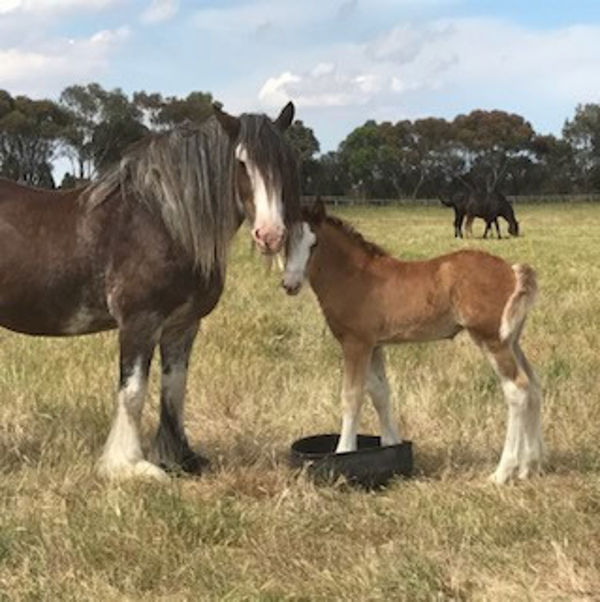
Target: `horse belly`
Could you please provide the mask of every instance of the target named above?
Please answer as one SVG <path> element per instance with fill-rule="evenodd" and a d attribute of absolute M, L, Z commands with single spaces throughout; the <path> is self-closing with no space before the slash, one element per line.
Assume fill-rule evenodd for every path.
<path fill-rule="evenodd" d="M 414 318 L 395 325 L 391 328 L 392 335 L 384 341 L 390 343 L 423 342 L 454 338 L 462 329 L 451 314 L 444 314 L 431 318 Z"/>
<path fill-rule="evenodd" d="M 100 296 L 97 303 L 92 303 L 92 288 L 59 286 L 53 287 L 46 281 L 35 286 L 31 281 L 19 284 L 13 279 L 5 279 L 0 289 L 0 326 L 23 334 L 53 336 L 65 336 L 92 333 L 110 329 L 117 326 Z"/>
<path fill-rule="evenodd" d="M 0 326 L 22 334 L 45 336 L 70 336 L 94 333 L 112 329 L 116 327 L 116 323 L 110 314 L 96 308 L 80 307 L 65 307 L 60 311 L 51 311 L 35 303 L 17 306 L 0 305 Z"/>

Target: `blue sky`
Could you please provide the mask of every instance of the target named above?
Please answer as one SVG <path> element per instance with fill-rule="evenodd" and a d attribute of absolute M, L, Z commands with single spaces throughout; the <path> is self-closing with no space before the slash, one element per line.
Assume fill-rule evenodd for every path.
<path fill-rule="evenodd" d="M 600 102 L 600 2 L 589 0 L 562 1 L 376 0 L 243 0 L 209 1 L 160 0 L 0 0 L 0 88 L 37 97 L 56 97 L 66 85 L 96 81 L 107 87 L 185 95 L 193 90 L 209 91 L 232 112 L 259 111 L 274 115 L 289 98 L 297 104 L 297 116 L 314 129 L 324 151 L 335 149 L 348 132 L 368 119 L 395 121 L 432 115 L 450 118 L 477 108 L 498 108 L 523 114 L 538 131 L 559 133 L 566 118 L 571 117 L 578 102 Z"/>

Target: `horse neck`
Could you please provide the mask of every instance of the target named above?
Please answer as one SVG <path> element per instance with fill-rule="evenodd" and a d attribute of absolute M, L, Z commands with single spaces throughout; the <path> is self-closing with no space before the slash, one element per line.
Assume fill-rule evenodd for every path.
<path fill-rule="evenodd" d="M 503 203 L 500 209 L 499 214 L 506 219 L 507 222 L 514 224 L 516 220 L 515 217 L 514 212 L 510 204 L 507 203 Z"/>
<path fill-rule="evenodd" d="M 336 285 L 343 286 L 347 278 L 355 276 L 357 272 L 363 272 L 367 269 L 372 256 L 362 247 L 358 241 L 353 240 L 351 236 L 332 225 L 325 223 L 317 230 L 317 245 L 313 254 L 309 276 L 310 283 L 317 296 Z"/>

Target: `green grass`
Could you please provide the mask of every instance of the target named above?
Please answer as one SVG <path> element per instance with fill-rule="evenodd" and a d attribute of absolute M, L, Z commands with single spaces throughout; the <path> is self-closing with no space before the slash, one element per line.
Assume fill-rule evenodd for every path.
<path fill-rule="evenodd" d="M 339 429 L 339 348 L 328 332 L 310 290 L 290 299 L 279 289 L 279 274 L 267 274 L 259 258 L 249 252 L 248 232 L 241 232 L 233 247 L 226 291 L 216 311 L 204 322 L 191 365 L 186 418 L 191 441 L 212 460 L 212 472 L 198 479 L 178 479 L 166 484 L 135 482 L 119 486 L 101 482 L 92 471 L 110 425 L 117 366 L 115 333 L 65 340 L 33 339 L 0 330 L 0 600 L 434 600 L 595 600 L 600 594 L 600 241 L 600 205 L 517 206 L 523 237 L 509 240 L 453 240 L 451 211 L 440 208 L 350 208 L 339 212 L 367 236 L 403 258 L 426 257 L 464 247 L 485 248 L 512 261 L 526 261 L 537 267 L 541 293 L 524 332 L 523 345 L 544 386 L 543 424 L 547 453 L 545 477 L 499 489 L 485 481 L 499 457 L 505 430 L 505 406 L 492 369 L 465 335 L 454 341 L 397 347 L 388 351 L 388 370 L 393 392 L 394 411 L 403 434 L 414 441 L 417 475 L 413 480 L 396 482 L 383 492 L 373 493 L 315 485 L 288 468 L 285 455 L 294 438 Z M 154 369 L 144 420 L 146 441 L 156 426 L 158 384 Z M 362 431 L 376 431 L 374 411 L 366 403 Z M 484 224 L 476 221 L 475 232 L 480 237 Z"/>

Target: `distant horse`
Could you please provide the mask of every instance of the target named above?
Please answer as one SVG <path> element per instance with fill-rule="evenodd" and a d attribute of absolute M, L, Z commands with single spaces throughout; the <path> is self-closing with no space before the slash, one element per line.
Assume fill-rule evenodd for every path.
<path fill-rule="evenodd" d="M 125 478 L 136 475 L 165 478 L 165 469 L 199 473 L 207 461 L 191 450 L 184 430 L 183 407 L 189 357 L 201 318 L 212 312 L 223 291 L 228 245 L 245 217 L 252 223 L 252 235 L 258 247 L 269 255 L 292 243 L 300 215 L 298 165 L 283 132 L 293 120 L 294 106 L 289 102 L 274 122 L 264 115 L 246 114 L 236 118 L 215 108 L 215 115 L 197 127 L 187 126 L 150 137 L 130 150 L 118 165 L 85 188 L 63 192 L 29 188 L 0 179 L 0 326 L 31 335 L 69 336 L 119 328 L 120 374 L 115 416 L 97 469 L 109 478 Z M 160 350 L 162 368 L 160 422 L 150 450 L 150 461 L 144 460 L 140 438 L 140 421 L 152 355 L 157 344 Z"/>
<path fill-rule="evenodd" d="M 465 250 L 423 261 L 404 262 L 393 258 L 376 245 L 368 242 L 345 222 L 326 214 L 322 203 L 304 211 L 303 239 L 288 256 L 282 284 L 289 294 L 297 293 L 306 275 L 316 295 L 330 329 L 342 347 L 344 359 L 342 398 L 345 409 L 337 452 L 356 450 L 356 436 L 365 385 L 379 416 L 383 445 L 399 443 L 399 437 L 390 417 L 390 390 L 385 372 L 383 344 L 451 339 L 464 329 L 484 352 L 499 377 L 508 407 L 508 424 L 503 453 L 492 479 L 502 484 L 514 476 L 525 478 L 538 469 L 542 453 L 540 408 L 541 396 L 537 379 L 519 344 L 519 340 L 527 313 L 534 301 L 537 287 L 534 270 L 523 264 L 509 265 L 503 259 L 480 251 Z"/>
<path fill-rule="evenodd" d="M 498 217 L 503 217 L 509 224 L 509 235 L 514 236 L 519 236 L 519 224 L 516 219 L 512 206 L 504 195 L 498 191 L 493 190 L 485 193 L 474 191 L 468 192 L 458 192 L 448 197 L 440 196 L 441 202 L 445 205 L 454 208 L 455 214 L 454 225 L 455 237 L 462 237 L 462 225 L 466 216 L 465 228 L 468 235 L 472 237 L 472 224 L 476 216 L 485 220 L 486 227 L 482 238 L 486 238 L 493 223 L 498 237 L 501 238 Z"/>

